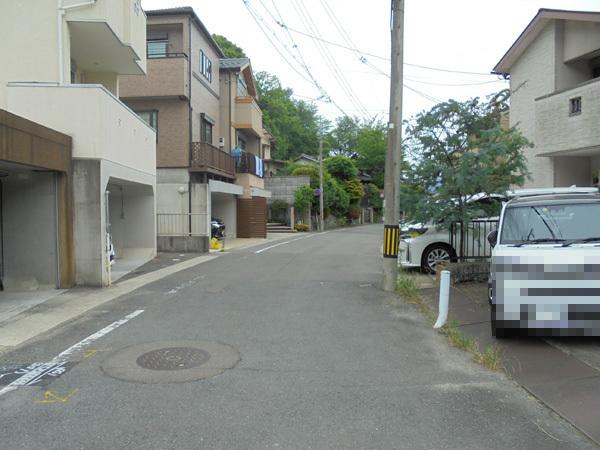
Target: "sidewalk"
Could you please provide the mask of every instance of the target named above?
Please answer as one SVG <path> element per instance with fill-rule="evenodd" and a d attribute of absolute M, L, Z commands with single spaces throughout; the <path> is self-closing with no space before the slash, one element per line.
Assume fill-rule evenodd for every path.
<path fill-rule="evenodd" d="M 268 235 L 266 239 L 233 239 L 228 241 L 224 252 L 208 253 L 159 253 L 154 259 L 136 268 L 116 281 L 110 287 L 100 288 L 76 287 L 69 290 L 50 290 L 15 293 L 3 293 L 0 299 L 0 354 L 7 352 L 31 339 L 83 314 L 94 308 L 135 290 L 143 286 L 178 272 L 212 260 L 232 251 L 289 238 L 291 234 Z"/>
<path fill-rule="evenodd" d="M 465 283 L 451 287 L 449 314 L 449 322 L 455 321 L 463 333 L 476 339 L 481 348 L 491 345 L 497 345 L 502 351 L 504 366 L 507 374 L 529 392 L 600 445 L 600 419 L 597 414 L 600 409 L 600 364 L 600 343 L 600 338 L 573 339 L 569 338 L 548 339 L 519 337 L 497 340 L 491 335 L 490 314 L 485 283 Z M 437 313 L 438 305 L 438 287 L 427 287 L 422 290 L 423 298 Z"/>

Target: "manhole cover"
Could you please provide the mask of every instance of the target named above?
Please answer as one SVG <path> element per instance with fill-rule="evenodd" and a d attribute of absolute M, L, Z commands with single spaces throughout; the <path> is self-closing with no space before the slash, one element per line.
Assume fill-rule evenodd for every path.
<path fill-rule="evenodd" d="M 189 347 L 171 347 L 151 351 L 144 354 L 137 358 L 136 362 L 140 367 L 152 370 L 183 370 L 198 366 L 209 360 L 210 356 L 206 351 L 197 348 Z"/>
<path fill-rule="evenodd" d="M 215 376 L 235 366 L 240 361 L 240 355 L 236 349 L 226 344 L 206 341 L 170 341 L 168 342 L 159 342 L 137 345 L 125 348 L 107 357 L 101 366 L 104 373 L 110 376 L 121 380 L 144 383 L 176 383 L 193 381 Z"/>

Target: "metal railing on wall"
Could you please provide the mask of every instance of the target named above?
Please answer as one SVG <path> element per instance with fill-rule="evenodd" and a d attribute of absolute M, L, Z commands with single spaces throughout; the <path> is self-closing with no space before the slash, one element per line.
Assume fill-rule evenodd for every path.
<path fill-rule="evenodd" d="M 208 221 L 208 214 L 204 213 L 157 213 L 157 236 L 209 236 Z"/>
<path fill-rule="evenodd" d="M 460 261 L 479 259 L 486 259 L 491 257 L 492 248 L 487 239 L 487 235 L 498 227 L 499 220 L 474 220 L 466 223 L 460 222 L 455 222 L 451 224 L 449 234 L 449 239 L 451 247 L 455 249 L 457 258 Z"/>

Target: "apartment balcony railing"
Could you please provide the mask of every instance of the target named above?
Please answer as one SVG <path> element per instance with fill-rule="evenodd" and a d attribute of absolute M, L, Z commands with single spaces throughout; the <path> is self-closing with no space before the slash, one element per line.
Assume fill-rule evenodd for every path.
<path fill-rule="evenodd" d="M 191 158 L 190 171 L 197 172 L 204 172 L 231 179 L 235 179 L 235 164 L 233 156 L 226 152 L 208 143 L 194 142 L 192 145 L 192 154 Z"/>
<path fill-rule="evenodd" d="M 262 178 L 264 175 L 264 160 L 258 157 L 253 154 L 243 151 L 242 151 L 237 154 L 234 154 L 235 166 L 235 172 L 239 174 L 249 174 L 257 176 Z"/>
<path fill-rule="evenodd" d="M 155 54 L 148 54 L 147 65 L 147 74 L 144 76 L 120 76 L 119 94 L 121 98 L 128 99 L 151 97 L 170 97 L 187 98 L 189 89 L 189 75 L 188 58 L 185 53 L 159 53 Z"/>

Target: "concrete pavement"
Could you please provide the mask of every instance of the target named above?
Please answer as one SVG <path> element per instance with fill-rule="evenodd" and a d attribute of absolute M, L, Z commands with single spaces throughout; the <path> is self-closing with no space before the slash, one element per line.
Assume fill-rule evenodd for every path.
<path fill-rule="evenodd" d="M 444 338 L 431 331 L 420 315 L 409 306 L 390 306 L 397 298 L 378 289 L 381 271 L 380 246 L 382 227 L 376 225 L 302 236 L 293 239 L 235 251 L 133 290 L 40 337 L 35 342 L 0 357 L 0 366 L 67 360 L 64 371 L 41 385 L 20 387 L 0 396 L 0 421 L 3 425 L 2 447 L 66 449 L 76 448 L 244 448 L 595 448 L 587 438 L 547 409 L 502 374 L 488 371 L 472 363 L 467 355 L 448 346 Z M 130 374 L 135 375 L 135 363 L 151 367 L 155 352 L 136 357 L 135 348 L 158 348 L 170 341 L 169 351 L 192 351 L 192 342 L 224 345 L 238 352 L 241 358 L 213 377 L 190 382 L 146 383 L 120 380 L 103 372 L 103 367 L 115 367 L 115 358 L 131 353 Z M 200 349 L 195 355 L 197 367 L 206 359 Z"/>

